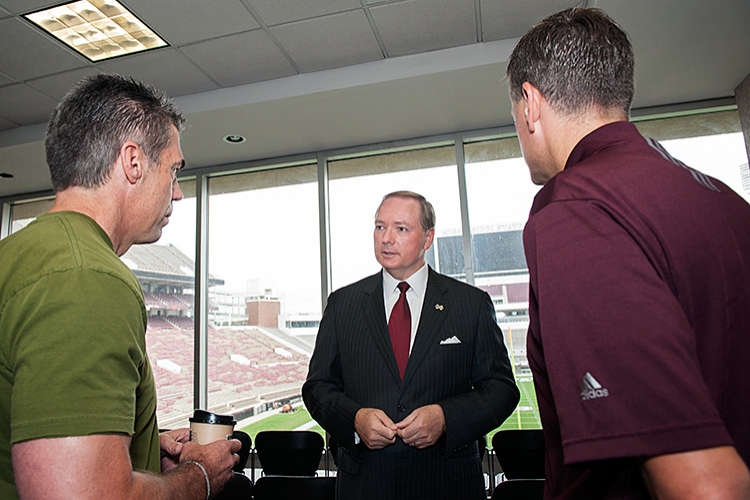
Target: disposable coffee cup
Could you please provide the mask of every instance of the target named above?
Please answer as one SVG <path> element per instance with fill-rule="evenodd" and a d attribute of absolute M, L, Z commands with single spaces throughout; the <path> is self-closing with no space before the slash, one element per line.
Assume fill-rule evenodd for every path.
<path fill-rule="evenodd" d="M 215 441 L 231 439 L 236 422 L 233 416 L 229 415 L 221 415 L 198 409 L 195 409 L 193 417 L 189 418 L 190 426 L 190 441 L 203 445 L 211 443 Z"/>
<path fill-rule="evenodd" d="M 249 435 L 242 431 L 233 431 L 237 422 L 232 415 L 222 415 L 209 412 L 204 410 L 195 409 L 193 417 L 189 418 L 190 428 L 190 441 L 195 442 L 201 445 L 205 445 L 219 440 L 236 439 L 242 443 L 242 448 L 238 454 L 240 459 L 238 464 L 232 469 L 236 472 L 242 472 L 247 462 L 251 446 L 251 440 Z"/>

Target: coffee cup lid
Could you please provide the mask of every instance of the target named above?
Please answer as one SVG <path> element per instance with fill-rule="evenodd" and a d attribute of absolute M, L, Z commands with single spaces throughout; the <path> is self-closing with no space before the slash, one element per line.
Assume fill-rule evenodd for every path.
<path fill-rule="evenodd" d="M 191 422 L 212 424 L 229 425 L 233 426 L 237 423 L 232 415 L 222 415 L 209 412 L 204 410 L 195 409 L 193 417 L 189 418 L 190 423 Z"/>

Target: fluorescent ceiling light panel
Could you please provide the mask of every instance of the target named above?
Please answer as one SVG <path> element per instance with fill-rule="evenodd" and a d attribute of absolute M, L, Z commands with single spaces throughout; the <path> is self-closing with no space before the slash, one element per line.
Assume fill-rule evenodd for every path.
<path fill-rule="evenodd" d="M 80 0 L 44 10 L 28 14 L 24 16 L 37 25 L 92 61 L 98 61 L 164 46 L 168 44 L 157 35 L 133 14 L 115 0 Z"/>

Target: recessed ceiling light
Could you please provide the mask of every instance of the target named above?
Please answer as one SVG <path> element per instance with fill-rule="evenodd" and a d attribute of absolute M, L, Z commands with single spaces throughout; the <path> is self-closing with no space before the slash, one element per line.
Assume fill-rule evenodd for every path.
<path fill-rule="evenodd" d="M 165 46 L 168 44 L 158 36 L 132 13 L 115 0 L 79 0 L 25 15 L 23 16 L 93 62 Z"/>
<path fill-rule="evenodd" d="M 238 144 L 242 143 L 246 141 L 246 139 L 244 136 L 233 134 L 224 137 L 223 140 L 228 143 L 233 144 Z"/>

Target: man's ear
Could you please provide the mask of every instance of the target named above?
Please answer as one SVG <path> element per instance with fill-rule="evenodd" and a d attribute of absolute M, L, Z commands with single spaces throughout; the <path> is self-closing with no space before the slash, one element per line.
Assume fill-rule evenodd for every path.
<path fill-rule="evenodd" d="M 431 228 L 426 231 L 425 235 L 425 239 L 424 250 L 427 251 L 432 244 L 434 240 L 434 236 L 435 232 L 434 228 Z"/>
<path fill-rule="evenodd" d="M 118 165 L 122 170 L 126 179 L 131 184 L 135 184 L 143 177 L 144 171 L 147 167 L 145 155 L 143 151 L 137 143 L 133 141 L 127 141 L 121 146 L 118 158 Z"/>
<path fill-rule="evenodd" d="M 536 124 L 540 118 L 542 96 L 539 90 L 534 86 L 528 82 L 524 82 L 522 86 L 522 90 L 524 110 L 524 114 L 529 132 L 532 133 L 536 130 Z"/>

